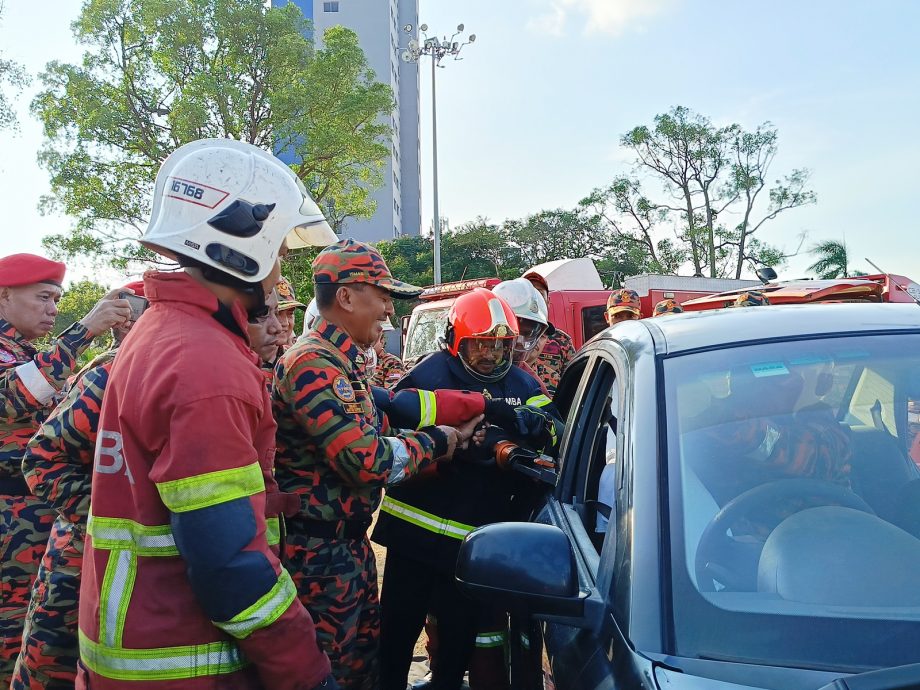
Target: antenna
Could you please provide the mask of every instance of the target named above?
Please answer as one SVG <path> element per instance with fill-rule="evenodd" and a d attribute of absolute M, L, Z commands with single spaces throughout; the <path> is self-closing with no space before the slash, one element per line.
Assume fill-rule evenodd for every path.
<path fill-rule="evenodd" d="M 908 294 L 909 297 L 918 305 L 920 305 L 920 299 L 915 295 L 906 287 L 900 283 L 896 283 L 892 282 L 894 286 Z M 889 275 L 877 265 L 866 257 L 863 258 L 868 263 L 880 273 L 887 275 Z"/>

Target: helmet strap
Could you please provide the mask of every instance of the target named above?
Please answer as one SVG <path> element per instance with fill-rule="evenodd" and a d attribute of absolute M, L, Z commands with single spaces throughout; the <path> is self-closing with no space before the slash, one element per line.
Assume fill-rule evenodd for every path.
<path fill-rule="evenodd" d="M 255 302 L 253 306 L 247 310 L 247 318 L 251 321 L 265 316 L 267 312 L 267 306 L 266 302 L 267 296 L 260 281 L 254 283 L 248 282 L 191 258 L 179 255 L 178 260 L 181 267 L 194 267 L 201 270 L 203 278 L 208 281 L 231 288 L 254 298 Z"/>

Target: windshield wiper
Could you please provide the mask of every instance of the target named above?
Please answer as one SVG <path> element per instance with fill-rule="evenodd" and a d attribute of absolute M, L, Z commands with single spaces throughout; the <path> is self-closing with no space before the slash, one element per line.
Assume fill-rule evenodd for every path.
<path fill-rule="evenodd" d="M 920 664 L 910 664 L 906 665 L 873 671 L 838 679 L 824 686 L 818 690 L 907 690 L 920 687 Z"/>

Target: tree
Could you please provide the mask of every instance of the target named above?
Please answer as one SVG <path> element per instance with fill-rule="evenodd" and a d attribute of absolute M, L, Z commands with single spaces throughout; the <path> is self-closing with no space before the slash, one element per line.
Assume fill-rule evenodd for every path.
<path fill-rule="evenodd" d="M 817 260 L 806 269 L 823 279 L 831 279 L 867 275 L 864 271 L 850 268 L 848 248 L 843 241 L 829 240 L 817 243 L 811 248 L 810 253 L 816 256 Z"/>
<path fill-rule="evenodd" d="M 269 9 L 259 0 L 87 0 L 72 30 L 86 49 L 80 66 L 51 62 L 42 76 L 44 88 L 32 102 L 33 111 L 43 123 L 46 141 L 38 160 L 50 173 L 52 194 L 42 201 L 42 210 L 57 209 L 77 219 L 73 233 L 45 238 L 46 246 L 57 255 L 85 254 L 110 260 L 116 266 L 156 257 L 134 242 L 149 218 L 152 186 L 157 169 L 170 151 L 187 142 L 204 137 L 227 137 L 286 152 L 294 161 L 292 168 L 337 224 L 349 217 L 369 217 L 375 211 L 370 191 L 381 183 L 391 132 L 384 118 L 395 106 L 390 87 L 376 82 L 353 31 L 336 26 L 323 33 L 324 46 L 316 52 L 305 34 L 310 27 L 293 3 Z"/>
<path fill-rule="evenodd" d="M 610 188 L 598 190 L 588 199 L 598 206 L 612 208 L 637 226 L 631 231 L 620 231 L 621 235 L 643 242 L 657 265 L 669 263 L 657 257 L 653 228 L 669 218 L 674 224 L 679 247 L 663 246 L 672 259 L 688 258 L 695 274 L 740 277 L 745 262 L 776 263 L 788 257 L 755 235 L 765 224 L 787 210 L 815 202 L 815 194 L 807 188 L 808 170 L 797 169 L 767 189 L 766 178 L 776 153 L 777 131 L 768 121 L 749 133 L 737 124 L 716 128 L 709 119 L 682 106 L 676 106 L 667 113 L 656 116 L 654 126 L 637 126 L 621 137 L 621 144 L 634 153 L 636 167 L 662 186 L 666 197 L 657 203 L 642 193 L 639 180 L 618 177 Z M 731 226 L 722 220 L 735 214 L 740 216 L 741 221 Z M 759 201 L 765 189 L 769 204 L 762 210 Z"/>
<path fill-rule="evenodd" d="M 13 60 L 7 59 L 0 52 L 0 87 L 6 83 L 11 87 L 13 96 L 18 95 L 24 87 L 28 86 L 30 79 L 22 66 Z M 6 93 L 0 88 L 0 129 L 18 129 L 18 124 L 14 110 Z M 3 15 L 4 3 L 0 0 L 0 16 Z"/>

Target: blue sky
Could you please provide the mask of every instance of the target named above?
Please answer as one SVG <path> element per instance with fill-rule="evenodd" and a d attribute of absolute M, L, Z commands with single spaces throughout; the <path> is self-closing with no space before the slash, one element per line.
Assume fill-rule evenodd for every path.
<path fill-rule="evenodd" d="M 771 174 L 776 178 L 796 167 L 809 167 L 819 204 L 787 213 L 764 230 L 763 238 L 793 251 L 803 230 L 808 233 L 806 247 L 821 239 L 846 239 L 857 267 L 869 269 L 862 257 L 868 256 L 886 270 L 919 278 L 920 223 L 913 208 L 920 143 L 915 135 L 920 107 L 920 51 L 916 46 L 920 3 L 894 0 L 872 2 L 692 0 L 421 0 L 421 20 L 443 34 L 462 21 L 478 41 L 438 73 L 439 176 L 441 213 L 455 225 L 481 214 L 497 221 L 553 207 L 570 207 L 594 188 L 629 170 L 629 160 L 617 143 L 621 134 L 680 103 L 702 113 L 718 124 L 736 122 L 750 128 L 767 119 L 780 130 L 779 149 Z M 24 98 L 18 137 L 4 132 L 0 171 L 0 200 L 7 212 L 0 238 L 0 254 L 39 250 L 41 236 L 69 227 L 68 218 L 39 216 L 37 198 L 47 190 L 47 176 L 34 162 L 42 133 L 27 111 Z M 51 59 L 77 61 L 81 52 L 68 31 L 80 3 L 33 3 L 8 1 L 0 30 L 4 56 L 21 61 L 34 75 Z M 423 225 L 430 224 L 430 72 L 422 70 L 422 153 Z M 804 275 L 811 256 L 791 258 L 783 276 Z"/>

